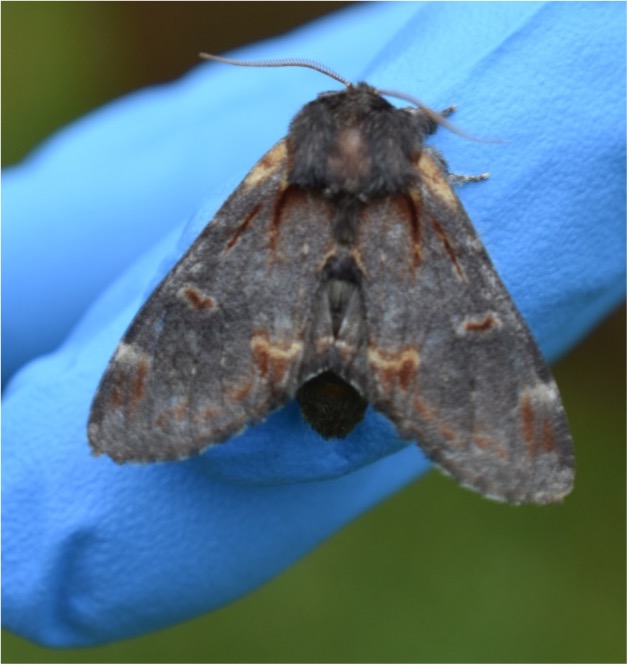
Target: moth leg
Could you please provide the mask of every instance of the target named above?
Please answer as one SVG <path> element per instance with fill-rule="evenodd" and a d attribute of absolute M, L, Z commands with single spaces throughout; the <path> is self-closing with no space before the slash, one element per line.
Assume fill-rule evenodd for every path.
<path fill-rule="evenodd" d="M 439 113 L 443 118 L 447 118 L 449 116 L 457 110 L 457 106 L 458 105 L 454 104 L 440 111 Z"/>
<path fill-rule="evenodd" d="M 434 147 L 425 146 L 424 151 L 439 165 L 440 165 L 452 185 L 460 185 L 467 183 L 483 181 L 489 178 L 489 173 L 483 173 L 479 175 L 465 175 L 452 173 L 450 172 L 446 161 L 442 154 Z"/>
<path fill-rule="evenodd" d="M 478 182 L 483 181 L 489 179 L 490 174 L 486 172 L 479 175 L 466 175 L 460 174 L 448 173 L 448 177 L 451 183 L 455 185 L 461 185 L 467 183 Z"/>

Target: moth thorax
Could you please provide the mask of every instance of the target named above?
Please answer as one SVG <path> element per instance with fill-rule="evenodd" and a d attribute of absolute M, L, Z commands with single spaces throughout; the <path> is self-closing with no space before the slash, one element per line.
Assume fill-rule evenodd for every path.
<path fill-rule="evenodd" d="M 358 423 L 363 419 L 368 402 L 358 393 L 356 389 L 336 374 L 330 371 L 326 371 L 309 380 L 299 388 L 296 398 L 304 418 L 316 432 L 326 439 L 342 438 L 349 434 Z"/>
<path fill-rule="evenodd" d="M 340 128 L 335 134 L 327 160 L 327 164 L 330 180 L 341 192 L 361 194 L 364 190 L 366 182 L 370 179 L 373 167 L 369 144 L 365 132 L 360 128 L 352 126 Z"/>

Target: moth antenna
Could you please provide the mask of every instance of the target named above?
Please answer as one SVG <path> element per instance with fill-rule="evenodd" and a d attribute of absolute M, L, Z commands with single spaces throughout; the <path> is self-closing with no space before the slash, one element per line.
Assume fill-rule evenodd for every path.
<path fill-rule="evenodd" d="M 377 92 L 381 95 L 397 98 L 411 103 L 432 118 L 437 124 L 442 126 L 454 133 L 469 140 L 474 141 L 488 143 L 502 143 L 495 140 L 489 140 L 481 139 L 466 133 L 456 126 L 448 121 L 440 114 L 425 105 L 415 97 L 408 94 L 397 91 L 385 89 L 379 89 Z"/>
<path fill-rule="evenodd" d="M 348 88 L 353 85 L 330 68 L 319 63 L 308 59 L 283 59 L 252 61 L 243 61 L 214 55 L 205 53 L 199 53 L 200 57 L 206 59 L 232 65 L 254 67 L 289 67 L 293 66 L 304 67 L 312 69 L 322 73 L 336 80 Z"/>

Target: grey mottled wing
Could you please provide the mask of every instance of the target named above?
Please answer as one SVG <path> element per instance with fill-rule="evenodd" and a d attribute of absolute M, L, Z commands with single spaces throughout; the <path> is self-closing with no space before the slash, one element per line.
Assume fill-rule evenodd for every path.
<path fill-rule="evenodd" d="M 518 503 L 528 501 L 543 503 L 562 498 L 572 487 L 574 467 L 571 440 L 557 387 L 526 325 L 499 278 L 438 161 L 426 149 L 419 162 L 419 183 L 408 192 L 365 207 L 359 223 L 358 251 L 364 265 L 363 294 L 368 336 L 365 362 L 359 360 L 350 378 L 359 380 L 369 402 L 392 419 L 403 439 L 416 440 L 427 455 L 455 479 L 487 496 Z"/>
<path fill-rule="evenodd" d="M 313 317 L 311 306 L 317 292 L 320 266 L 330 237 L 328 205 L 320 199 L 287 186 L 288 161 L 285 141 L 281 141 L 256 165 L 187 252 L 144 304 L 112 357 L 94 401 L 89 421 L 89 438 L 95 453 L 106 453 L 118 462 L 166 460 L 185 457 L 236 434 L 249 423 L 257 422 L 296 394 L 304 352 L 304 338 Z"/>

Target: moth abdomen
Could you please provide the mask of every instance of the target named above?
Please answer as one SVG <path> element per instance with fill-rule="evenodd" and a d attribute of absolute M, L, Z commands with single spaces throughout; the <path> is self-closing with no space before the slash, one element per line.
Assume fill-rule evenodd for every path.
<path fill-rule="evenodd" d="M 368 404 L 355 388 L 333 372 L 328 370 L 310 379 L 298 389 L 296 398 L 306 421 L 325 439 L 342 438 L 348 435 L 363 418 Z"/>

